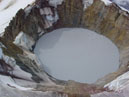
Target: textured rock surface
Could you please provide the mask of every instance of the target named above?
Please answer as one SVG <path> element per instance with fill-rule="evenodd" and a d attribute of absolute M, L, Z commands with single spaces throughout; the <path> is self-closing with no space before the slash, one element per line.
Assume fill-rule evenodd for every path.
<path fill-rule="evenodd" d="M 64 0 L 66 1 L 62 5 L 58 7 L 59 17 L 60 15 L 60 20 L 59 24 L 63 24 L 62 25 L 64 27 L 70 27 L 68 26 L 75 27 L 81 27 L 90 29 L 95 31 L 101 34 L 106 36 L 110 39 L 117 45 L 120 50 L 120 52 L 124 50 L 124 48 L 128 47 L 128 42 L 127 42 L 129 38 L 128 35 L 129 37 L 128 33 L 129 29 L 128 30 L 129 23 L 128 18 L 129 20 L 129 15 L 128 13 L 123 11 L 116 5 L 114 3 L 108 6 L 105 5 L 104 2 L 103 2 L 99 0 L 94 0 L 94 3 L 84 11 L 81 9 L 83 9 L 83 5 L 81 1 L 75 0 Z M 77 4 L 79 5 L 76 5 Z"/>
<path fill-rule="evenodd" d="M 120 92 L 109 92 L 108 89 L 103 89 L 101 86 L 103 86 L 116 78 L 127 71 L 128 71 L 128 63 L 127 65 L 129 58 L 128 51 L 129 31 L 128 26 L 129 28 L 129 15 L 127 12 L 123 11 L 116 5 L 114 3 L 108 6 L 107 6 L 100 0 L 94 0 L 93 4 L 86 9 L 84 11 L 84 5 L 82 0 L 64 0 L 61 5 L 58 5 L 56 9 L 54 6 L 49 4 L 50 3 L 46 0 L 37 0 L 35 3 L 29 6 L 23 10 L 23 9 L 19 10 L 18 12 L 9 25 L 5 30 L 4 37 L 0 38 L 1 46 L 3 54 L 4 55 L 8 56 L 14 59 L 16 63 L 15 65 L 19 66 L 22 70 L 32 75 L 31 80 L 37 85 L 36 90 L 45 91 L 55 91 L 56 93 L 51 92 L 43 93 L 45 92 L 31 91 L 24 91 L 12 89 L 12 88 L 16 88 L 15 87 L 8 85 L 2 86 L 1 84 L 0 95 L 2 97 L 24 97 L 43 97 L 41 96 L 49 97 L 53 96 L 58 97 L 58 96 L 63 97 L 67 96 L 68 97 L 90 97 L 91 93 L 95 95 L 91 95 L 93 97 L 128 97 L 128 87 L 124 87 L 126 88 Z M 110 74 L 96 82 L 97 85 L 93 85 L 83 84 L 72 81 L 68 82 L 62 81 L 55 79 L 46 73 L 44 71 L 41 66 L 43 64 L 41 64 L 33 53 L 33 49 L 26 49 L 25 48 L 20 46 L 13 43 L 15 39 L 20 32 L 22 32 L 30 37 L 28 40 L 33 39 L 34 43 L 35 44 L 39 37 L 43 34 L 58 28 L 62 28 L 63 27 L 78 27 L 87 28 L 95 31 L 101 34 L 106 36 L 114 42 L 118 47 L 120 51 L 121 55 L 121 66 L 119 70 L 111 74 Z M 5 68 L 3 72 L 11 76 L 11 75 L 8 71 L 8 65 L 6 64 Z M 29 87 L 22 82 L 19 84 L 23 83 L 25 87 Z M 15 78 L 19 79 L 19 75 Z M 129 80 L 127 79 L 126 79 L 125 83 Z M 64 93 L 65 95 L 60 94 L 60 93 Z M 1 64 L 5 64 L 3 61 Z M 32 48 L 35 46 L 33 45 L 32 44 Z M 107 90 L 107 92 L 103 92 L 101 91 L 106 91 Z M 96 93 L 101 93 L 99 94 L 95 94 Z M 27 79 L 23 79 L 21 80 L 25 80 Z"/>
<path fill-rule="evenodd" d="M 31 91 L 23 91 L 15 89 L 13 89 L 9 87 L 0 85 L 0 96 L 3 97 L 68 97 L 66 94 L 54 92 L 48 91 L 50 92 L 42 92 L 40 91 L 36 92 L 35 90 Z"/>

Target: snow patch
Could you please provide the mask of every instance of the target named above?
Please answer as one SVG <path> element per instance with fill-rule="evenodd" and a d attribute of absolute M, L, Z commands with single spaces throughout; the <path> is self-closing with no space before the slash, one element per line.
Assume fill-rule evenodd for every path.
<path fill-rule="evenodd" d="M 16 64 L 15 60 L 11 57 L 7 56 L 3 54 L 3 51 L 1 47 L 7 48 L 0 42 L 0 59 L 2 59 L 8 64 L 12 66 L 12 67 L 16 65 L 13 64 Z"/>
<path fill-rule="evenodd" d="M 46 19 L 50 21 L 53 21 L 54 19 L 51 15 L 47 15 L 49 16 L 46 16 Z"/>
<path fill-rule="evenodd" d="M 41 36 L 46 32 L 43 31 L 39 33 L 39 36 Z"/>
<path fill-rule="evenodd" d="M 55 14 L 53 13 L 50 7 L 47 7 L 40 9 L 40 13 L 43 17 L 43 20 L 45 16 L 45 28 L 49 28 L 49 27 L 53 26 L 53 23 L 57 22 L 58 18 L 59 19 L 58 15 L 56 11 L 55 12 L 54 10 Z"/>
<path fill-rule="evenodd" d="M 11 7 L 11 3 L 15 3 L 17 1 L 15 0 L 8 0 L 8 3 L 7 0 L 2 0 L 2 2 L 0 2 L 0 11 L 1 11 L 7 8 L 8 6 L 9 8 L 9 4 Z"/>
<path fill-rule="evenodd" d="M 52 10 L 51 12 L 51 8 L 47 7 L 46 7 L 42 9 L 40 9 L 40 14 L 43 15 L 53 15 Z"/>
<path fill-rule="evenodd" d="M 31 11 L 31 10 L 33 6 L 31 5 L 30 5 L 26 7 L 24 11 L 25 11 L 26 15 L 27 17 Z"/>
<path fill-rule="evenodd" d="M 45 33 L 40 26 L 39 28 L 38 26 L 38 36 L 40 37 L 41 36 Z"/>
<path fill-rule="evenodd" d="M 16 65 L 16 62 L 14 58 L 6 56 L 7 55 L 4 55 L 2 50 L 0 47 L 0 59 L 2 59 L 13 68 L 13 70 L 9 71 L 8 72 L 13 75 L 18 76 L 16 77 L 22 78 L 26 80 L 33 80 L 31 79 L 32 75 L 31 74 L 24 71 L 20 69 L 20 67 Z M 20 86 L 15 83 L 13 79 L 9 76 L 6 76 L 0 75 L 0 82 L 3 84 L 5 84 L 9 86 L 14 88 L 14 87 L 21 90 L 29 90 L 32 88 L 25 88 Z"/>
<path fill-rule="evenodd" d="M 32 50 L 32 47 L 35 43 L 33 39 L 29 36 L 24 33 L 25 32 L 20 32 L 16 37 L 13 43 L 26 49 L 31 50 Z"/>
<path fill-rule="evenodd" d="M 57 5 L 61 5 L 64 0 L 49 0 L 49 4 L 55 7 L 57 7 Z"/>
<path fill-rule="evenodd" d="M 114 2 L 119 5 L 127 5 L 125 4 L 129 3 L 129 0 L 111 0 Z"/>
<path fill-rule="evenodd" d="M 2 58 L 5 62 L 13 67 L 16 65 L 16 62 L 14 58 L 7 56 L 3 54 L 2 57 Z"/>
<path fill-rule="evenodd" d="M 0 47 L 6 48 L 1 42 L 0 43 Z"/>
<path fill-rule="evenodd" d="M 123 11 L 125 11 L 129 13 L 129 10 L 125 9 L 125 8 L 118 5 Z M 126 16 L 128 15 L 126 14 L 125 14 Z"/>
<path fill-rule="evenodd" d="M 102 1 L 106 4 L 104 5 L 108 5 L 107 6 L 113 3 L 112 2 L 112 1 L 118 5 L 121 9 L 121 10 L 125 11 L 129 13 L 129 10 L 125 8 L 122 6 L 120 5 L 124 5 L 128 3 L 129 3 L 128 0 L 111 0 L 113 1 L 109 0 L 100 0 Z"/>
<path fill-rule="evenodd" d="M 0 83 L 3 84 L 8 85 L 10 87 L 16 88 L 22 90 L 32 90 L 32 88 L 28 88 L 22 87 L 16 84 L 14 80 L 9 76 L 6 76 L 0 75 Z"/>
<path fill-rule="evenodd" d="M 31 77 L 32 79 L 32 75 L 31 74 L 26 72 L 22 70 L 21 69 L 19 66 L 15 65 L 13 72 L 14 75 L 18 77 L 22 78 L 26 80 L 32 81 Z"/>
<path fill-rule="evenodd" d="M 41 27 L 38 27 L 38 34 L 42 32 L 42 31 Z"/>
<path fill-rule="evenodd" d="M 106 5 L 108 6 L 113 3 L 109 0 L 100 0 L 103 1 L 105 4 Z"/>
<path fill-rule="evenodd" d="M 128 85 L 129 87 L 129 71 L 127 72 L 122 75 L 118 77 L 113 81 L 104 86 L 105 87 L 107 87 L 111 90 L 119 91 L 127 87 Z"/>
<path fill-rule="evenodd" d="M 127 6 L 128 6 L 129 2 L 129 0 L 112 0 L 112 2 L 116 3 L 121 9 L 129 13 L 129 10 Z"/>
<path fill-rule="evenodd" d="M 84 8 L 84 10 L 88 8 L 93 2 L 93 0 L 83 0 Z"/>
<path fill-rule="evenodd" d="M 23 71 L 20 67 L 16 65 L 16 62 L 14 58 L 7 56 L 3 54 L 2 53 L 1 58 L 14 69 L 12 70 L 14 71 L 11 71 L 12 74 L 18 77 L 28 80 L 33 80 L 31 79 L 32 75 L 30 73 Z M 0 51 L 1 51 L 1 50 L 0 49 Z"/>
<path fill-rule="evenodd" d="M 5 28 L 9 25 L 10 20 L 12 20 L 12 19 L 16 14 L 19 9 L 24 8 L 29 4 L 33 3 L 35 0 L 2 0 L 0 3 L 0 33 L 3 33 Z M 12 2 L 14 3 L 11 3 Z"/>

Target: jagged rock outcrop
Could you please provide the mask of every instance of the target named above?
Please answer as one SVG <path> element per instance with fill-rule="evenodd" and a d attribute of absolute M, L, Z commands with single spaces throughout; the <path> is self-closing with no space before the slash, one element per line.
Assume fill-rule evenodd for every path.
<path fill-rule="evenodd" d="M 120 97 L 124 95 L 123 93 L 114 93 L 113 91 L 109 91 L 107 88 L 103 88 L 103 86 L 128 71 L 129 51 L 128 47 L 129 35 L 129 14 L 126 12 L 121 10 L 117 5 L 113 3 L 109 5 L 105 5 L 105 3 L 100 0 L 94 0 L 93 4 L 88 3 L 88 7 L 84 8 L 87 5 L 84 5 L 83 0 L 64 0 L 61 4 L 56 6 L 49 4 L 49 0 L 38 0 L 31 5 L 29 5 L 24 9 L 19 10 L 15 17 L 11 21 L 9 25 L 5 30 L 3 37 L 0 38 L 1 46 L 0 46 L 4 57 L 2 61 L 6 63 L 5 56 L 8 56 L 10 60 L 14 59 L 15 63 L 9 63 L 9 65 L 17 66 L 23 71 L 27 73 L 31 74 L 30 79 L 22 79 L 22 80 L 31 81 L 34 85 L 31 84 L 29 88 L 35 88 L 35 91 L 33 93 L 33 89 L 28 92 L 18 90 L 21 95 L 19 96 L 15 94 L 9 94 L 3 97 L 12 97 L 16 96 L 21 97 L 22 92 L 24 96 L 33 97 L 41 97 L 42 95 L 48 97 L 54 96 L 56 97 L 60 96 L 61 97 L 83 97 L 81 96 L 88 97 L 102 97 L 106 97 L 105 94 L 109 97 L 114 97 L 120 95 Z M 54 78 L 46 73 L 43 69 L 42 65 L 37 58 L 33 52 L 33 50 L 37 40 L 41 37 L 40 36 L 51 31 L 55 29 L 61 28 L 64 27 L 80 27 L 93 30 L 107 37 L 113 41 L 118 47 L 120 51 L 121 57 L 121 62 L 119 70 L 106 76 L 103 78 L 98 80 L 94 85 L 84 84 L 79 83 L 72 81 L 61 81 Z M 16 90 L 14 90 L 3 88 L 0 93 L 1 96 L 5 95 L 6 93 L 15 92 Z M 49 92 L 44 94 L 43 92 L 39 93 L 39 91 L 52 91 L 57 92 L 54 94 Z M 21 83 L 24 87 L 28 87 L 28 85 L 24 85 L 23 81 Z M 10 87 L 17 88 L 15 85 L 12 86 L 9 84 Z M 20 76 L 14 73 L 15 77 L 19 77 Z M 22 78 L 29 78 L 26 75 Z M 3 90 L 5 91 L 5 94 L 2 94 Z M 101 94 L 95 94 L 99 92 Z M 102 91 L 107 91 L 106 93 Z"/>

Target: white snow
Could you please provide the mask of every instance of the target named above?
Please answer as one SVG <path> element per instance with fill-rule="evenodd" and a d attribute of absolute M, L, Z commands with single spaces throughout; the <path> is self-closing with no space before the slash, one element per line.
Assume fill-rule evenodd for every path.
<path fill-rule="evenodd" d="M 119 6 L 121 9 L 129 13 L 129 10 L 128 10 L 123 7 Z"/>
<path fill-rule="evenodd" d="M 31 74 L 20 69 L 20 67 L 16 65 L 16 63 L 15 59 L 14 59 L 11 57 L 9 57 L 3 54 L 1 47 L 0 49 L 0 58 L 2 59 L 13 68 L 13 71 L 10 71 L 10 74 L 12 74 L 16 76 L 25 79 L 23 80 L 27 80 L 32 81 L 31 77 L 33 76 Z M 9 76 L 0 75 L 0 83 L 3 84 L 8 85 L 8 86 L 22 90 L 29 90 L 32 88 L 28 88 L 22 87 L 16 84 L 14 80 Z"/>
<path fill-rule="evenodd" d="M 46 15 L 45 26 L 44 28 L 48 28 L 53 26 L 53 22 L 54 24 L 59 18 L 57 14 L 57 12 L 54 17 L 51 15 Z"/>
<path fill-rule="evenodd" d="M 5 9 L 6 8 L 11 4 L 11 5 L 17 1 L 15 0 L 8 0 L 8 3 L 7 0 L 2 0 L 2 2 L 0 2 L 0 11 Z"/>
<path fill-rule="evenodd" d="M 94 32 L 86 29 L 76 28 L 66 28 L 62 29 L 59 29 L 45 35 L 41 37 L 37 43 L 36 47 L 34 52 L 36 53 L 43 65 L 46 71 L 53 76 L 59 79 L 66 80 L 73 80 L 81 82 L 86 82 L 90 83 L 94 82 L 98 79 L 109 73 L 113 72 L 118 69 L 119 63 L 119 54 L 118 49 L 110 40 L 105 37 Z"/>
<path fill-rule="evenodd" d="M 26 7 L 25 10 L 26 16 L 28 16 L 31 11 L 31 10 L 33 6 L 31 5 L 30 5 Z"/>
<path fill-rule="evenodd" d="M 104 5 L 108 5 L 107 6 L 111 4 L 112 2 L 109 0 L 100 0 L 102 1 L 106 4 Z"/>
<path fill-rule="evenodd" d="M 45 16 L 46 17 L 45 20 L 45 28 L 48 28 L 54 25 L 52 24 L 55 23 L 59 18 L 57 12 L 55 10 L 55 15 L 53 15 L 53 13 L 51 9 L 52 8 L 47 7 L 40 9 L 40 13 L 43 17 L 43 20 Z"/>
<path fill-rule="evenodd" d="M 28 88 L 22 87 L 16 84 L 15 82 L 11 77 L 7 76 L 0 75 L 0 83 L 3 84 L 7 85 L 13 88 L 16 88 L 22 90 L 31 90 L 33 88 Z"/>
<path fill-rule="evenodd" d="M 45 24 L 44 28 L 48 28 L 53 26 L 53 23 L 51 21 L 45 20 Z"/>
<path fill-rule="evenodd" d="M 57 7 L 57 5 L 61 5 L 64 0 L 49 0 L 49 4 L 55 6 L 53 7 Z"/>
<path fill-rule="evenodd" d="M 104 86 L 107 87 L 111 90 L 119 91 L 127 87 L 129 87 L 129 71 L 125 73 L 114 80 L 106 85 Z"/>
<path fill-rule="evenodd" d="M 61 5 L 62 4 L 64 0 L 49 0 L 49 4 L 55 6 L 53 7 L 57 7 L 57 5 Z M 84 8 L 85 9 L 90 6 L 93 2 L 93 0 L 83 0 Z"/>
<path fill-rule="evenodd" d="M 22 78 L 26 80 L 32 81 L 31 77 L 33 76 L 31 74 L 26 72 L 22 70 L 21 69 L 19 66 L 15 65 L 13 72 L 14 75 L 18 77 Z"/>
<path fill-rule="evenodd" d="M 41 27 L 38 27 L 38 33 L 39 37 L 43 35 L 44 33 L 44 29 L 43 31 Z"/>
<path fill-rule="evenodd" d="M 23 32 L 20 32 L 16 37 L 13 43 L 26 49 L 31 50 L 32 50 L 32 46 L 33 46 L 35 42 L 34 41 L 31 37 L 27 35 Z"/>
<path fill-rule="evenodd" d="M 6 48 L 1 42 L 0 43 L 0 47 Z"/>
<path fill-rule="evenodd" d="M 11 58 L 13 57 L 9 57 L 5 55 L 4 55 L 2 50 L 0 47 L 0 58 L 2 59 L 8 64 L 12 67 L 13 67 L 14 70 L 10 72 L 12 74 L 18 77 L 28 80 L 33 80 L 31 79 L 32 75 L 20 69 L 19 66 L 16 65 L 16 63 L 15 59 Z M 14 80 L 9 76 L 0 75 L 0 83 L 3 84 L 8 85 L 8 86 L 22 90 L 29 90 L 32 88 L 28 88 L 22 87 L 16 84 Z M 4 46 L 2 43 L 0 46 Z"/>
<path fill-rule="evenodd" d="M 46 20 L 52 21 L 55 19 L 50 15 L 49 15 L 45 17 L 48 19 Z"/>
<path fill-rule="evenodd" d="M 83 0 L 84 8 L 84 10 L 90 6 L 93 2 L 93 0 Z"/>
<path fill-rule="evenodd" d="M 2 56 L 0 52 L 1 57 L 0 58 L 1 58 L 8 64 L 12 67 L 13 67 L 13 71 L 11 73 L 16 76 L 27 80 L 33 80 L 31 79 L 32 75 L 30 73 L 23 71 L 20 67 L 16 65 L 16 62 L 14 58 L 7 56 L 2 53 Z M 0 50 L 1 52 L 1 48 Z"/>
<path fill-rule="evenodd" d="M 19 9 L 24 8 L 29 4 L 30 4 L 36 0 L 2 0 L 0 3 L 0 33 L 4 32 L 4 29 L 8 26 L 10 21 L 15 15 Z"/>
<path fill-rule="evenodd" d="M 50 8 L 48 7 L 44 7 L 46 8 L 40 9 L 40 14 L 42 15 L 46 14 L 44 15 L 53 15 L 53 14 Z"/>
<path fill-rule="evenodd" d="M 121 5 L 126 5 L 127 3 L 128 1 L 129 3 L 129 0 L 113 0 L 116 4 Z"/>
<path fill-rule="evenodd" d="M 129 13 L 129 10 L 123 7 L 129 6 L 128 3 L 129 5 L 129 0 L 113 0 L 113 2 L 114 2 L 123 10 Z"/>
<path fill-rule="evenodd" d="M 125 11 L 129 13 L 129 10 L 121 6 L 122 5 L 127 5 L 125 4 L 129 3 L 129 0 L 113 0 L 114 3 L 115 2 L 121 9 L 121 10 Z M 107 6 L 113 3 L 112 2 L 113 1 L 108 0 L 100 0 L 102 1 L 106 4 L 104 5 L 108 5 Z"/>

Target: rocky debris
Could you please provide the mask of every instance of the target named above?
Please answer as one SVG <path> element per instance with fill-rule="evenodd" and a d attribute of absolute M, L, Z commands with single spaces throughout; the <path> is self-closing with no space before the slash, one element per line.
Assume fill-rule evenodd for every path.
<path fill-rule="evenodd" d="M 17 89 L 13 89 L 7 86 L 1 85 L 0 83 L 0 96 L 3 97 L 68 97 L 67 94 L 55 92 L 49 91 L 48 92 L 36 91 L 35 90 L 31 91 L 27 90 L 29 91 L 22 91 Z"/>
<path fill-rule="evenodd" d="M 126 65 L 121 67 L 117 70 L 117 71 L 109 74 L 102 78 L 98 79 L 95 83 L 96 84 L 103 87 L 105 85 L 114 80 L 119 76 L 120 76 L 129 70 L 128 65 Z"/>
<path fill-rule="evenodd" d="M 94 84 L 91 84 L 79 83 L 71 80 L 67 82 L 63 85 L 50 85 L 52 86 L 48 85 L 43 85 L 39 84 L 36 89 L 36 90 L 45 91 L 53 91 L 58 92 L 56 91 L 61 92 L 68 94 L 72 94 L 87 95 L 99 93 L 104 91 L 108 91 L 108 89 L 106 88 L 99 87 Z"/>

